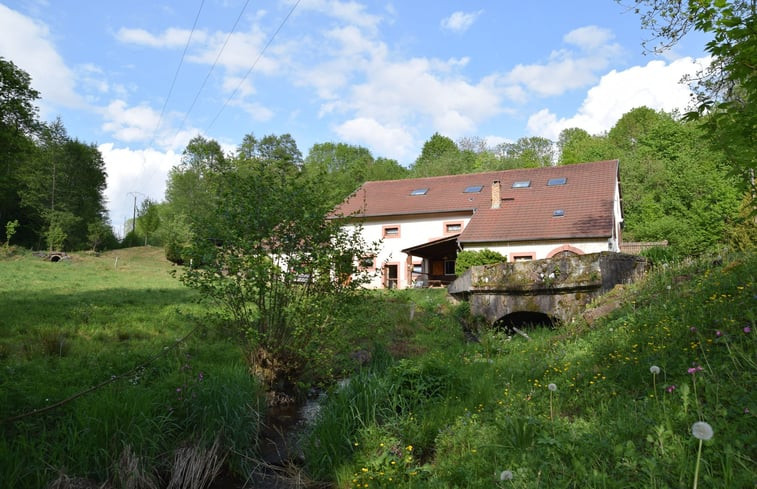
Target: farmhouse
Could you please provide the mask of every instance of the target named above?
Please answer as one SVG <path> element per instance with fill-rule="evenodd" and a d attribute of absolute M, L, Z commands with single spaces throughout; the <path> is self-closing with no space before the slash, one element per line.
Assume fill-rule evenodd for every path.
<path fill-rule="evenodd" d="M 378 255 L 361 258 L 361 267 L 378 272 L 370 286 L 374 288 L 400 288 L 447 284 L 454 280 L 455 259 L 459 250 L 495 250 L 512 261 L 548 258 L 561 253 L 578 255 L 603 251 L 620 252 L 622 218 L 618 160 L 571 165 L 399 180 L 366 182 L 335 209 L 333 215 L 346 217 L 347 226 L 362 225 L 363 236 L 369 242 L 382 241 Z"/>

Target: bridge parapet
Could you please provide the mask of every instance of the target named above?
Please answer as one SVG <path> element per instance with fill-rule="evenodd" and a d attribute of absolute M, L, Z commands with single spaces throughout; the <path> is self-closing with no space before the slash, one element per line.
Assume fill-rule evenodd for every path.
<path fill-rule="evenodd" d="M 455 297 L 470 300 L 472 313 L 484 316 L 491 323 L 513 312 L 539 312 L 562 321 L 570 319 L 594 298 L 612 289 L 615 285 L 632 282 L 647 270 L 647 261 L 640 256 L 609 252 L 594 254 L 563 256 L 540 260 L 506 263 L 472 267 L 448 287 L 448 292 Z"/>

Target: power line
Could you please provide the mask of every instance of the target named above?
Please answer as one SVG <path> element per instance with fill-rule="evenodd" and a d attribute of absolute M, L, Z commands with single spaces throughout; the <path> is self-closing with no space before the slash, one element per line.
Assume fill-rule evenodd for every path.
<path fill-rule="evenodd" d="M 301 0 L 297 0 L 276 30 L 269 39 L 251 66 L 227 100 L 207 127 L 205 131 L 207 134 L 221 114 L 235 96 L 244 82 L 253 70 L 267 49 L 271 44 L 277 35 L 291 16 L 299 4 Z"/>
<path fill-rule="evenodd" d="M 150 146 L 153 144 L 157 136 L 158 131 L 161 125 L 165 110 L 173 90 L 189 46 L 197 25 L 205 0 L 201 0 L 191 31 L 186 43 L 178 66 L 175 73 L 167 95 L 161 110 L 158 123 L 153 132 L 153 137 Z"/>
<path fill-rule="evenodd" d="M 214 62 L 207 74 L 196 94 L 180 125 L 177 134 L 179 133 L 184 126 L 189 115 L 193 109 L 200 95 L 218 62 L 238 24 L 244 13 L 249 3 L 249 0 L 246 1 L 239 14 L 216 57 Z"/>

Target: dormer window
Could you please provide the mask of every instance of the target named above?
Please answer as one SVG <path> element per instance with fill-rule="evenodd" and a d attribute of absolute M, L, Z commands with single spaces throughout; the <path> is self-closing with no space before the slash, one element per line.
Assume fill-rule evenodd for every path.
<path fill-rule="evenodd" d="M 411 191 L 410 195 L 413 196 L 415 196 L 426 195 L 429 189 L 427 188 L 418 188 L 420 189 L 415 189 Z"/>

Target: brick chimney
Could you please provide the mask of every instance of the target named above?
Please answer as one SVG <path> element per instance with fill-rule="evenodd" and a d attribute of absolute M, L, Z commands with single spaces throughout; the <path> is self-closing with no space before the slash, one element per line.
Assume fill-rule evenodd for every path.
<path fill-rule="evenodd" d="M 501 204 L 501 186 L 499 180 L 492 181 L 491 192 L 491 209 L 499 209 Z"/>

